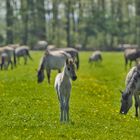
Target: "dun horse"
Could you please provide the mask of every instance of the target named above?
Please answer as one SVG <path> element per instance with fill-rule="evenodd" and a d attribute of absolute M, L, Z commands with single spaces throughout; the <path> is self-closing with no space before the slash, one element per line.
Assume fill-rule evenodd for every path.
<path fill-rule="evenodd" d="M 64 51 L 69 54 L 70 54 L 72 58 L 75 62 L 78 70 L 79 68 L 80 62 L 78 50 L 77 50 L 73 48 L 57 48 L 53 47 L 55 48 L 51 50 L 54 51 L 52 50 L 57 51 Z M 49 46 L 48 50 L 50 48 Z"/>
<path fill-rule="evenodd" d="M 125 63 L 125 68 L 126 68 L 129 61 L 130 61 L 130 68 L 132 64 L 132 61 L 135 61 L 137 65 L 137 60 L 140 56 L 140 50 L 134 49 L 125 49 L 124 53 Z"/>
<path fill-rule="evenodd" d="M 79 54 L 77 50 L 73 48 L 61 48 L 61 50 L 66 52 L 66 53 L 70 54 L 72 58 L 75 62 L 78 70 L 79 68 L 80 62 L 79 58 Z"/>
<path fill-rule="evenodd" d="M 1 47 L 0 50 L 0 57 L 4 52 L 7 56 L 6 55 L 8 63 L 7 67 L 8 69 L 9 64 L 11 64 L 11 68 L 12 70 L 15 63 L 16 65 L 16 58 L 14 49 L 10 47 L 6 46 L 5 47 Z M 3 69 L 4 64 L 2 61 L 1 65 L 1 69 Z M 13 59 L 12 60 L 12 58 L 13 58 Z"/>
<path fill-rule="evenodd" d="M 21 46 L 15 49 L 15 54 L 18 60 L 18 64 L 19 62 L 20 57 L 23 57 L 24 59 L 24 64 L 27 64 L 27 60 L 29 57 L 32 61 L 32 58 L 29 52 L 29 47 L 27 46 Z"/>
<path fill-rule="evenodd" d="M 7 52 L 6 54 L 5 52 L 1 54 L 1 62 L 0 67 L 2 71 L 3 68 L 3 66 L 6 71 L 8 68 L 8 57 Z"/>
<path fill-rule="evenodd" d="M 37 77 L 38 75 L 38 83 L 41 83 L 44 79 L 45 75 L 44 74 L 44 70 L 46 69 L 48 79 L 48 83 L 50 83 L 50 80 L 51 70 L 58 70 L 58 72 L 61 72 L 61 70 L 63 67 L 65 63 L 66 59 L 70 57 L 70 55 L 62 51 L 60 52 L 61 51 L 56 51 L 50 52 L 52 51 L 46 51 L 43 57 L 41 58 L 39 67 Z"/>
<path fill-rule="evenodd" d="M 132 105 L 132 98 L 134 95 L 135 103 L 136 113 L 135 115 L 137 118 L 138 114 L 138 106 L 140 110 L 140 101 L 139 97 L 140 91 L 140 65 L 137 66 L 132 68 L 131 69 L 127 75 L 126 78 L 126 87 L 124 91 L 122 92 L 121 90 L 122 95 L 121 100 L 121 104 L 120 113 L 123 114 L 127 114 Z"/>
<path fill-rule="evenodd" d="M 95 63 L 102 61 L 102 56 L 100 51 L 95 51 L 89 58 L 89 63 L 93 62 L 97 62 Z"/>
<path fill-rule="evenodd" d="M 73 61 L 74 60 L 67 59 L 65 64 L 63 72 L 58 74 L 56 77 L 55 82 L 55 87 L 58 97 L 60 104 L 60 108 L 61 112 L 60 115 L 60 121 L 69 121 L 69 101 L 71 89 L 71 83 L 70 79 L 72 79 L 74 82 L 77 78 L 75 71 L 75 65 Z"/>

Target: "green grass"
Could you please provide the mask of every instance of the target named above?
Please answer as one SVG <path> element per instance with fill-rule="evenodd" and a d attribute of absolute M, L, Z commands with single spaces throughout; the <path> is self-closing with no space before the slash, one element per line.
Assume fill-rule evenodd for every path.
<path fill-rule="evenodd" d="M 131 109 L 127 115 L 125 116 L 119 114 L 120 104 L 120 96 L 119 89 L 124 89 L 124 83 L 125 77 L 127 73 L 124 69 L 124 62 L 122 53 L 103 53 L 103 61 L 101 65 L 95 67 L 94 65 L 90 66 L 88 63 L 88 58 L 92 52 L 81 52 L 80 57 L 81 63 L 80 68 L 77 72 L 78 79 L 72 83 L 73 86 L 70 101 L 70 122 L 61 124 L 59 121 L 59 105 L 57 97 L 53 86 L 55 77 L 58 72 L 52 72 L 51 81 L 50 85 L 47 84 L 47 79 L 41 84 L 37 84 L 37 74 L 35 70 L 38 66 L 42 52 L 32 52 L 32 55 L 35 61 L 29 61 L 28 65 L 23 65 L 23 61 L 16 69 L 5 71 L 0 71 L 0 140 L 45 140 L 54 139 L 58 140 L 65 139 L 86 140 L 90 139 L 101 140 L 129 140 L 127 139 L 139 140 L 140 136 L 140 118 L 138 119 L 134 117 L 134 105 Z"/>

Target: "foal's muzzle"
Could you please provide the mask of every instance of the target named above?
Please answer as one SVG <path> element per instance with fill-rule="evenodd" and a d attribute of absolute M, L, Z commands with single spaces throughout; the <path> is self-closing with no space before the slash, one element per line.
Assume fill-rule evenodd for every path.
<path fill-rule="evenodd" d="M 72 79 L 74 82 L 77 78 L 77 76 L 73 76 Z"/>

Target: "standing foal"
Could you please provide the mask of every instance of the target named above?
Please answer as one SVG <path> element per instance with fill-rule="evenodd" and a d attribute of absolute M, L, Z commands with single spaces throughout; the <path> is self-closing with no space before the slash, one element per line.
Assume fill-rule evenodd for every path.
<path fill-rule="evenodd" d="M 60 104 L 60 108 L 61 112 L 60 115 L 60 119 L 61 123 L 63 121 L 69 121 L 69 101 L 71 89 L 71 84 L 70 77 L 74 82 L 77 78 L 75 71 L 75 64 L 72 59 L 67 59 L 65 65 L 64 64 L 64 69 L 62 73 L 60 73 L 56 76 L 55 83 L 55 87 L 58 97 Z"/>

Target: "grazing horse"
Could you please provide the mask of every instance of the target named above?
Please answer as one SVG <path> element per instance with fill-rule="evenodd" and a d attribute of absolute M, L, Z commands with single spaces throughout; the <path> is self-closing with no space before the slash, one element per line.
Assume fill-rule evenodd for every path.
<path fill-rule="evenodd" d="M 1 63 L 0 66 L 2 71 L 3 68 L 4 66 L 5 71 L 8 67 L 8 57 L 7 53 L 3 52 L 1 55 Z"/>
<path fill-rule="evenodd" d="M 29 59 L 33 60 L 29 52 L 29 47 L 27 46 L 21 46 L 15 49 L 15 54 L 18 60 L 18 63 L 21 56 L 22 57 L 24 58 L 24 64 L 27 64 L 27 58 L 31 58 Z"/>
<path fill-rule="evenodd" d="M 55 48 L 51 49 L 50 48 L 48 45 L 48 49 L 52 50 L 53 52 L 53 50 L 56 51 L 64 51 L 69 54 L 70 54 L 72 58 L 75 62 L 78 70 L 79 68 L 80 63 L 78 50 L 77 50 L 73 48 L 56 48 L 55 46 L 51 45 L 52 46 Z"/>
<path fill-rule="evenodd" d="M 128 61 L 130 61 L 130 68 L 132 64 L 132 61 L 135 61 L 137 65 L 137 60 L 140 56 L 140 50 L 134 49 L 125 49 L 124 54 L 125 64 L 125 68 L 127 68 Z"/>
<path fill-rule="evenodd" d="M 42 58 L 41 58 L 40 62 L 37 76 L 38 78 L 38 83 L 41 83 L 44 79 L 44 69 L 46 69 L 48 79 L 48 83 L 50 84 L 50 80 L 51 70 L 58 70 L 58 72 L 61 72 L 61 70 L 65 63 L 66 59 L 70 57 L 70 55 L 62 51 L 61 52 L 59 51 L 46 51 Z"/>
<path fill-rule="evenodd" d="M 36 50 L 45 50 L 46 49 L 48 45 L 47 41 L 43 40 L 39 40 L 41 41 L 38 41 L 36 45 L 35 45 L 33 49 Z"/>
<path fill-rule="evenodd" d="M 16 64 L 16 58 L 14 49 L 10 47 L 6 46 L 2 47 L 0 49 L 0 56 L 4 53 L 8 54 L 7 55 L 8 63 L 7 69 L 10 63 L 11 65 L 11 69 L 13 69 L 13 63 Z M 3 69 L 4 63 L 1 63 L 1 69 Z M 13 56 L 13 60 L 12 58 Z"/>
<path fill-rule="evenodd" d="M 132 96 L 134 96 L 135 102 L 135 107 L 136 111 L 135 116 L 138 117 L 138 106 L 140 110 L 140 101 L 139 97 L 140 91 L 140 65 L 139 65 L 137 66 L 136 66 L 132 68 L 131 69 L 127 75 L 126 78 L 126 83 L 125 81 L 126 86 L 125 90 L 122 92 L 121 90 L 122 95 L 121 100 L 121 104 L 120 113 L 123 114 L 127 114 L 132 105 Z"/>
<path fill-rule="evenodd" d="M 92 54 L 89 58 L 89 63 L 94 62 L 98 62 L 102 61 L 102 56 L 100 51 L 96 51 L 93 53 Z"/>
<path fill-rule="evenodd" d="M 57 93 L 60 104 L 60 108 L 61 112 L 60 115 L 60 119 L 61 123 L 63 121 L 69 121 L 69 101 L 71 89 L 71 83 L 70 79 L 72 79 L 74 82 L 77 78 L 75 71 L 75 64 L 72 59 L 67 59 L 65 65 L 64 64 L 64 69 L 62 73 L 59 73 L 56 77 L 55 82 L 55 86 L 54 84 Z"/>
<path fill-rule="evenodd" d="M 70 54 L 73 60 L 75 60 L 75 62 L 78 70 L 79 68 L 80 63 L 78 50 L 77 50 L 73 48 L 61 48 L 61 50 L 66 52 L 66 53 Z"/>

